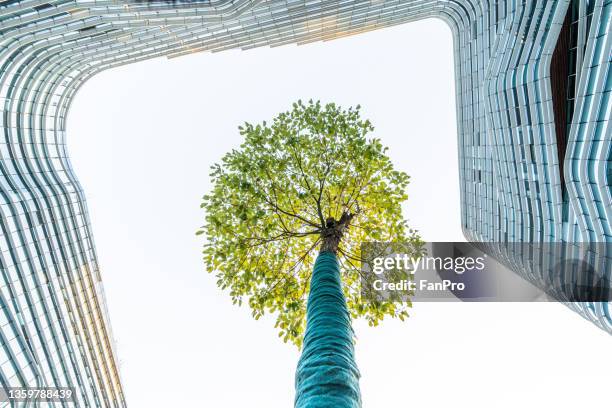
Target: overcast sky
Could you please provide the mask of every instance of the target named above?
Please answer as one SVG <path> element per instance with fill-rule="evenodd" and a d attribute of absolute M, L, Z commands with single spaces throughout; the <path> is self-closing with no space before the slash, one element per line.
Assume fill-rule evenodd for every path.
<path fill-rule="evenodd" d="M 199 207 L 202 195 L 208 190 L 208 167 L 241 141 L 236 127 L 244 121 L 259 122 L 287 109 L 299 98 L 333 101 L 345 106 L 362 104 L 364 116 L 371 119 L 397 167 L 411 174 L 406 218 L 427 240 L 450 241 L 463 240 L 460 229 L 452 37 L 442 21 L 429 20 L 330 42 L 211 54 L 196 54 L 172 60 L 157 59 L 107 71 L 91 79 L 77 95 L 68 119 L 68 144 L 76 172 L 85 188 L 128 402 L 130 407 L 248 407 L 285 408 L 293 406 L 295 366 L 299 355 L 296 348 L 279 340 L 271 320 L 253 321 L 248 309 L 232 306 L 229 295 L 216 287 L 214 277 L 205 271 L 201 257 L 202 240 L 194 235 L 204 216 Z M 603 406 L 608 400 L 612 361 L 609 336 L 560 304 L 420 304 L 416 304 L 407 322 L 391 321 L 373 329 L 362 322 L 355 323 L 364 407 L 550 407 Z"/>

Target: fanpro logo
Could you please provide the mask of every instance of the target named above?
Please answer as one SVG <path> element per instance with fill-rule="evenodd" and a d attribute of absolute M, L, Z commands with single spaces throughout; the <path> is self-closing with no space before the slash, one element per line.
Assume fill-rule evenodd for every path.
<path fill-rule="evenodd" d="M 388 256 L 373 258 L 372 271 L 378 276 L 386 271 L 397 270 L 409 271 L 412 275 L 421 270 L 446 271 L 453 271 L 458 274 L 462 274 L 467 271 L 472 271 L 474 270 L 481 271 L 485 268 L 484 257 L 411 257 L 407 254 L 396 254 Z"/>

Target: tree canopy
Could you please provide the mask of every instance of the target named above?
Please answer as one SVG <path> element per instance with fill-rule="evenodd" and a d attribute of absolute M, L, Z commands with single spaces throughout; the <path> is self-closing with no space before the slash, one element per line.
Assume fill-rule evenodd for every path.
<path fill-rule="evenodd" d="M 370 121 L 360 118 L 360 107 L 344 109 L 332 103 L 324 105 L 312 101 L 305 103 L 297 101 L 290 111 L 279 114 L 271 123 L 245 124 L 238 129 L 245 139 L 241 146 L 224 155 L 220 162 L 211 167 L 212 190 L 203 198 L 202 207 L 206 212 L 204 225 L 196 232 L 206 237 L 203 253 L 207 270 L 216 274 L 218 286 L 228 291 L 235 304 L 247 302 L 256 320 L 266 313 L 275 313 L 279 336 L 300 346 L 305 323 L 306 303 L 314 260 L 321 249 L 325 250 L 326 237 L 336 224 L 345 227 L 330 250 L 336 252 L 341 265 L 341 276 L 348 307 L 353 318 L 365 317 L 372 326 L 387 316 L 406 318 L 409 302 L 375 299 L 363 299 L 360 293 L 360 243 L 369 241 L 400 242 L 421 242 L 417 232 L 409 228 L 402 214 L 401 204 L 407 199 L 408 174 L 395 169 L 380 140 L 368 136 L 374 129 Z"/>

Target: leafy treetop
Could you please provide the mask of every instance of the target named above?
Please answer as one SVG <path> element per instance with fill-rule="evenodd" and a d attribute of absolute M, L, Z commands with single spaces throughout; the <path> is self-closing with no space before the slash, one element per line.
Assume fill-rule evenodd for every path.
<path fill-rule="evenodd" d="M 290 111 L 280 114 L 271 122 L 254 125 L 247 123 L 238 129 L 245 139 L 243 144 L 225 155 L 219 163 L 211 167 L 212 190 L 203 199 L 202 207 L 206 210 L 205 223 L 197 233 L 205 235 L 204 258 L 208 270 L 216 273 L 218 287 L 229 290 L 234 303 L 241 304 L 247 300 L 256 320 L 267 312 L 276 313 L 279 336 L 300 346 L 305 322 L 306 301 L 314 261 L 319 250 L 336 252 L 341 265 L 343 288 L 352 317 L 364 317 L 374 326 L 387 315 L 404 319 L 411 304 L 378 299 L 367 300 L 360 297 L 360 243 L 368 241 L 422 242 L 416 232 L 408 228 L 402 214 L 401 204 L 407 199 L 406 190 L 410 178 L 406 173 L 395 170 L 379 139 L 366 137 L 374 129 L 370 121 L 361 119 L 359 106 L 346 110 L 332 103 L 322 106 L 320 102 L 303 103 L 299 100 Z"/>

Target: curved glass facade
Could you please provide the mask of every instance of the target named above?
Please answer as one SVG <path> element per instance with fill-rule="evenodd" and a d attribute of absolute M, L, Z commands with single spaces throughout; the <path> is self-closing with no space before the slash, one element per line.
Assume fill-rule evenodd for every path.
<path fill-rule="evenodd" d="M 176 2 L 132 2 L 112 0 L 8 0 L 0 3 L 0 215 L 0 386 L 71 386 L 77 389 L 77 407 L 121 407 L 125 405 L 84 196 L 70 163 L 66 148 L 65 120 L 75 93 L 86 80 L 104 70 L 154 57 L 177 57 L 188 53 L 328 40 L 435 16 L 447 22 L 454 35 L 462 222 L 467 239 L 482 242 L 567 242 L 569 252 L 574 242 L 612 242 L 611 70 L 612 40 L 610 32 L 612 1 L 474 0 L 231 0 Z M 567 304 L 605 330 L 612 331 L 611 315 L 606 302 L 584 302 Z M 610 275 L 610 255 L 605 248 L 592 255 Z M 515 272 L 535 280 L 533 269 L 517 267 Z"/>

